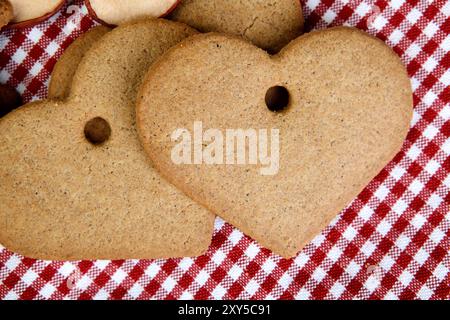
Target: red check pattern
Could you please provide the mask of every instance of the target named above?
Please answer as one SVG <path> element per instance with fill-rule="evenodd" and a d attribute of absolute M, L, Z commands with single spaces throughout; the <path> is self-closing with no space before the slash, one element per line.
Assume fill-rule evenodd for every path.
<path fill-rule="evenodd" d="M 211 246 L 206 255 L 191 259 L 59 262 L 37 261 L 20 256 L 0 247 L 0 299 L 449 299 L 450 295 L 450 24 L 450 2 L 443 0 L 430 1 L 424 0 L 364 1 L 307 0 L 302 2 L 309 31 L 337 25 L 356 26 L 382 39 L 400 55 L 408 70 L 414 91 L 414 120 L 403 149 L 395 158 L 338 217 L 294 259 L 282 259 L 263 248 L 218 217 Z M 32 28 L 1 32 L 0 37 L 0 82 L 15 86 L 27 101 L 45 98 L 50 72 L 61 53 L 77 36 L 95 24 L 86 14 L 85 8 L 79 0 L 70 3 L 48 21 Z"/>

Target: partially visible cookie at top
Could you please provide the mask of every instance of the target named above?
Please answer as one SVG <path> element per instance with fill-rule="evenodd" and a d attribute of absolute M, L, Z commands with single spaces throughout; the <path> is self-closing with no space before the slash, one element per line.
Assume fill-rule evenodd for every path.
<path fill-rule="evenodd" d="M 1 28 L 9 23 L 13 18 L 13 8 L 11 4 L 8 0 L 0 0 L 0 28 Z"/>
<path fill-rule="evenodd" d="M 32 26 L 41 22 L 47 19 L 55 14 L 59 11 L 66 2 L 65 0 L 32 0 L 34 1 L 26 0 L 8 0 L 12 6 L 14 15 L 8 27 L 15 28 L 23 28 Z"/>
<path fill-rule="evenodd" d="M 227 0 L 183 0 L 169 17 L 173 20 L 183 22 L 203 32 L 219 32 L 242 36 L 257 46 L 269 51 L 274 52 L 278 51 L 288 43 L 302 33 L 304 21 L 300 0 L 235 0 L 231 1 Z"/>
<path fill-rule="evenodd" d="M 55 66 L 52 72 L 51 79 L 48 91 L 48 99 L 64 99 L 69 95 L 73 77 L 79 64 L 88 50 L 111 29 L 104 26 L 97 26 L 82 35 L 71 44 L 66 50 L 55 65 Z"/>
<path fill-rule="evenodd" d="M 129 0 L 125 1 L 121 0 L 84 0 L 89 13 L 92 18 L 99 22 L 110 26 L 119 25 L 145 18 L 159 18 L 164 17 L 172 11 L 178 4 L 181 0 Z"/>

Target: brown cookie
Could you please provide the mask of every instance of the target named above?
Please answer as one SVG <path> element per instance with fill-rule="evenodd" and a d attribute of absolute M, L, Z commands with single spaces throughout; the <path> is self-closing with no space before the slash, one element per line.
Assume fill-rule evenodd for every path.
<path fill-rule="evenodd" d="M 48 98 L 53 99 L 61 99 L 65 98 L 69 95 L 73 77 L 80 62 L 86 53 L 92 46 L 95 43 L 112 29 L 102 26 L 97 26 L 82 35 L 78 38 L 68 47 L 55 65 L 52 73 L 48 91 Z"/>
<path fill-rule="evenodd" d="M 22 101 L 21 97 L 17 91 L 10 87 L 5 85 L 0 84 L 0 118 L 2 117 L 16 108 L 17 108 L 22 105 Z"/>
<path fill-rule="evenodd" d="M 242 36 L 256 45 L 264 49 L 274 52 L 279 50 L 302 33 L 304 21 L 301 4 L 299 0 L 235 0 L 231 1 L 227 0 L 183 0 L 174 11 L 171 15 L 171 19 L 186 23 L 203 32 L 219 32 Z"/>
<path fill-rule="evenodd" d="M 11 4 L 8 0 L 0 0 L 0 29 L 4 26 L 8 24 L 13 18 L 13 8 Z"/>
<path fill-rule="evenodd" d="M 357 29 L 339 27 L 307 34 L 292 42 L 277 55 L 272 56 L 244 41 L 228 36 L 213 34 L 193 36 L 169 51 L 150 69 L 140 93 L 137 108 L 138 131 L 145 148 L 156 167 L 173 183 L 193 198 L 258 241 L 264 246 L 285 257 L 292 257 L 328 224 L 371 180 L 399 151 L 409 128 L 412 112 L 412 97 L 410 81 L 398 56 L 381 41 Z"/>
<path fill-rule="evenodd" d="M 9 0 L 13 8 L 14 16 L 9 26 L 10 27 L 19 28 L 32 26 L 45 20 L 52 16 L 65 4 L 65 0 Z"/>
<path fill-rule="evenodd" d="M 153 61 L 172 46 L 195 32 L 187 26 L 169 21 L 155 20 L 124 25 L 108 33 L 87 52 L 74 76 L 71 93 L 66 101 L 50 100 L 29 104 L 9 114 L 0 121 L 0 243 L 11 250 L 34 258 L 63 260 L 88 259 L 162 258 L 201 255 L 209 245 L 213 229 L 214 216 L 161 178 L 148 159 L 138 139 L 135 124 L 135 101 L 137 91 L 145 72 Z"/>

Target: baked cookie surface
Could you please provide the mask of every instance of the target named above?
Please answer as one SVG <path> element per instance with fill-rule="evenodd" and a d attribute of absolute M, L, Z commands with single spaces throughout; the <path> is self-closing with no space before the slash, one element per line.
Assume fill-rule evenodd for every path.
<path fill-rule="evenodd" d="M 0 160 L 3 164 L 0 168 L 0 243 L 11 250 L 33 258 L 59 260 L 185 257 L 202 254 L 209 246 L 213 229 L 214 216 L 161 178 L 148 159 L 138 139 L 135 124 L 135 105 L 136 93 L 145 72 L 153 61 L 173 45 L 197 32 L 187 26 L 169 21 L 156 20 L 135 23 L 119 27 L 107 34 L 87 52 L 74 77 L 70 97 L 65 101 L 50 100 L 28 104 L 0 119 Z"/>
<path fill-rule="evenodd" d="M 65 51 L 55 65 L 51 75 L 51 78 L 48 91 L 48 99 L 61 99 L 65 98 L 69 95 L 73 77 L 79 64 L 88 50 L 111 29 L 104 26 L 97 26 L 82 35 L 73 42 Z"/>
<path fill-rule="evenodd" d="M 218 32 L 241 36 L 258 46 L 264 49 L 272 51 L 277 51 L 302 33 L 304 21 L 302 9 L 300 1 L 296 0 L 206 0 L 183 0 L 169 17 L 173 20 L 183 22 L 203 32 Z"/>
<path fill-rule="evenodd" d="M 137 108 L 138 131 L 145 148 L 156 167 L 173 183 L 193 198 L 268 248 L 285 257 L 292 257 L 328 224 L 371 180 L 400 150 L 409 128 L 412 112 L 412 97 L 410 81 L 403 65 L 397 55 L 381 41 L 357 29 L 339 27 L 306 34 L 293 41 L 277 55 L 272 56 L 240 39 L 217 34 L 197 35 L 186 40 L 172 49 L 151 67 L 140 93 Z M 193 140 L 197 123 L 202 125 L 204 137 L 209 129 L 219 130 L 225 138 L 227 130 L 279 131 L 279 165 L 271 176 L 260 174 L 264 166 L 260 160 L 256 165 L 231 163 L 209 164 L 204 162 L 176 163 L 172 155 L 180 142 L 173 140 L 175 132 L 190 133 Z M 277 112 L 270 111 L 268 106 L 275 106 L 281 102 L 287 107 Z M 195 159 L 195 141 L 186 144 L 193 152 L 186 158 Z M 212 140 L 200 142 L 200 155 L 209 146 Z M 215 150 L 215 155 L 228 152 L 225 145 Z M 233 160 L 241 155 L 234 149 L 231 154 Z M 278 97 L 269 95 L 274 87 Z"/>

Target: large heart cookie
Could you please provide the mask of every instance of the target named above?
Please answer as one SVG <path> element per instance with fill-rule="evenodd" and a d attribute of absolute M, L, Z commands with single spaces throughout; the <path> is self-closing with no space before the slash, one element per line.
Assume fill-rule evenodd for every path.
<path fill-rule="evenodd" d="M 29 104 L 0 119 L 0 233 L 0 243 L 12 250 L 34 258 L 65 260 L 80 259 L 110 259 L 175 257 L 199 255 L 209 246 L 213 229 L 214 216 L 161 178 L 148 159 L 138 139 L 135 123 L 135 102 L 137 90 L 146 71 L 154 60 L 176 43 L 197 32 L 187 26 L 169 21 L 158 20 L 140 22 L 122 26 L 108 33 L 87 52 L 74 77 L 69 98 L 62 102 L 48 100 Z"/>
<path fill-rule="evenodd" d="M 137 108 L 138 130 L 146 150 L 156 167 L 173 183 L 192 197 L 273 251 L 285 257 L 292 257 L 331 221 L 400 150 L 408 130 L 412 114 L 412 96 L 410 82 L 404 67 L 396 54 L 382 42 L 356 29 L 341 27 L 307 34 L 292 42 L 277 55 L 273 56 L 240 39 L 214 34 L 193 36 L 172 49 L 151 67 L 143 86 Z"/>

